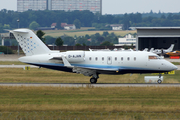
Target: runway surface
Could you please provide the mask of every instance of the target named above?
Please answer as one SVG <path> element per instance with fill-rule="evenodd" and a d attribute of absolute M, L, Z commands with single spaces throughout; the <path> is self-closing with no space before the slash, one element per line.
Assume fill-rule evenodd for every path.
<path fill-rule="evenodd" d="M 32 87 L 42 87 L 40 86 L 49 87 L 91 87 L 89 88 L 94 87 L 180 87 L 180 83 L 174 84 L 165 84 L 167 83 L 163 84 L 164 83 L 160 84 L 154 83 L 155 84 L 149 83 L 150 84 L 144 83 L 133 83 L 135 84 L 129 83 L 116 83 L 118 84 L 110 83 L 99 83 L 95 84 L 79 83 L 0 83 L 0 86 L 17 86 L 21 87 L 19 86 Z"/>
<path fill-rule="evenodd" d="M 39 68 L 37 66 L 29 65 L 0 65 L 0 68 L 26 68 L 24 67 L 28 66 L 32 68 Z"/>

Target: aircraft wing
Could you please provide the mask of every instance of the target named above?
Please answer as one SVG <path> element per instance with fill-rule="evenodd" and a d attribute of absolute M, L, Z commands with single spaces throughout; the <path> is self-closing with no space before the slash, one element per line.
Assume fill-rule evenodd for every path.
<path fill-rule="evenodd" d="M 74 66 L 72 69 L 73 72 L 79 74 L 83 74 L 85 76 L 90 76 L 97 75 L 95 74 L 100 72 L 100 73 L 104 72 L 102 73 L 107 73 L 118 72 L 116 71 L 120 72 L 119 71 L 118 69 L 108 68 L 104 68 L 90 67 L 84 67 Z"/>
<path fill-rule="evenodd" d="M 105 71 L 119 71 L 119 69 L 117 68 L 107 68 L 97 67 L 93 67 L 79 66 L 73 66 L 80 69 L 96 70 Z"/>
<path fill-rule="evenodd" d="M 62 55 L 61 57 L 54 57 L 49 60 L 63 60 L 61 61 L 65 64 L 63 65 L 69 68 L 73 68 L 72 69 L 73 72 L 82 74 L 86 76 L 91 76 L 95 73 L 99 71 L 104 72 L 115 72 L 119 71 L 119 68 L 115 66 L 107 66 L 109 65 L 105 66 L 95 65 L 91 65 L 75 64 L 70 64 L 69 61 L 65 58 L 66 57 Z"/>

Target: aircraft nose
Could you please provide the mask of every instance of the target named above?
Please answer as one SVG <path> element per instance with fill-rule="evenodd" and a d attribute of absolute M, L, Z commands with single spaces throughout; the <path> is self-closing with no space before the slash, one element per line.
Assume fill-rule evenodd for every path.
<path fill-rule="evenodd" d="M 169 65 L 172 70 L 177 70 L 178 68 L 178 67 L 171 63 L 170 64 L 172 65 Z"/>
<path fill-rule="evenodd" d="M 179 69 L 178 68 L 178 67 L 174 65 L 173 68 L 175 70 Z"/>
<path fill-rule="evenodd" d="M 164 65 L 165 69 L 169 71 L 177 70 L 179 68 L 173 64 L 172 63 L 168 61 L 164 61 L 162 65 Z"/>

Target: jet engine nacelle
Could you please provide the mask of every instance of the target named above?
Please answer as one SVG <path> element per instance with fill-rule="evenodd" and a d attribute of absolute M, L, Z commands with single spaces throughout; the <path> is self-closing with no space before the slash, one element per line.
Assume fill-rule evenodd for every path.
<path fill-rule="evenodd" d="M 85 59 L 85 52 L 83 51 L 67 51 L 66 54 L 66 59 L 70 62 L 83 62 Z"/>

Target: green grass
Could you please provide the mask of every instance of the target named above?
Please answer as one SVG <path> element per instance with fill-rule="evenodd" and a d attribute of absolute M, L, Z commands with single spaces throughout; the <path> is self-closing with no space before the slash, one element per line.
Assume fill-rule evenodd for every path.
<path fill-rule="evenodd" d="M 90 77 L 85 76 L 81 74 L 71 73 L 66 72 L 58 71 L 47 69 L 42 68 L 40 69 L 36 68 L 32 68 L 28 71 L 23 69 L 24 68 L 1 68 L 0 71 L 1 76 L 0 78 L 0 82 L 3 83 L 3 82 L 8 83 L 89 83 L 89 81 Z M 131 77 L 130 74 L 120 75 L 106 75 L 100 74 L 98 81 L 98 83 L 144 83 L 144 76 L 148 76 L 150 75 L 155 76 L 151 74 L 141 74 L 143 75 L 137 74 L 133 74 Z M 176 71 L 176 74 L 174 75 L 162 75 L 164 76 L 164 80 L 163 83 L 180 83 L 179 77 L 180 73 L 180 71 Z"/>
<path fill-rule="evenodd" d="M 83 119 L 87 118 L 91 119 L 98 118 L 103 120 L 104 119 L 111 115 L 109 119 L 116 119 L 118 113 L 119 118 L 127 119 L 133 119 L 141 117 L 145 119 L 150 117 L 150 118 L 163 119 L 167 117 L 162 113 L 166 113 L 171 118 L 173 118 L 175 114 L 178 115 L 180 114 L 176 112 L 179 111 L 180 103 L 180 87 L 111 87 L 106 88 L 96 87 L 98 88 L 92 87 L 90 84 L 85 87 L 78 87 L 80 88 L 72 87 L 27 87 L 23 86 L 19 87 L 14 87 L 0 86 L 0 118 L 6 119 L 12 111 L 11 117 L 23 116 L 23 114 L 26 119 L 27 116 L 32 117 L 36 115 L 37 119 L 42 119 L 43 114 L 47 119 L 54 114 L 54 118 L 58 118 L 61 113 L 64 113 L 60 116 L 64 118 L 68 117 L 70 112 L 71 118 L 81 117 Z M 89 77 L 77 74 L 51 70 L 47 69 L 42 69 L 32 68 L 31 70 L 27 71 L 20 68 L 0 68 L 0 82 L 3 83 L 89 83 Z M 144 83 L 144 76 L 150 74 L 140 75 L 131 75 L 128 74 L 124 75 L 100 75 L 100 78 L 98 79 L 98 83 Z M 176 75 L 164 75 L 164 83 L 180 83 L 179 77 L 180 71 L 176 71 Z M 105 112 L 102 117 L 102 112 Z M 146 114 L 143 114 L 145 110 Z M 169 115 L 169 110 L 171 112 Z M 136 112 L 134 115 L 134 111 Z M 156 114 L 158 114 L 158 118 Z"/>
<path fill-rule="evenodd" d="M 28 65 L 25 63 L 23 63 L 19 61 L 0 61 L 0 65 Z"/>
<path fill-rule="evenodd" d="M 73 116 L 84 116 L 84 113 L 91 118 L 93 117 L 92 115 L 94 114 L 96 118 L 101 116 L 101 112 L 105 112 L 103 117 L 107 117 L 112 111 L 112 118 L 117 117 L 117 113 L 120 113 L 123 118 L 123 114 L 126 114 L 126 117 L 134 117 L 136 116 L 145 118 L 149 117 L 149 113 L 153 118 L 153 113 L 160 115 L 160 118 L 166 118 L 163 113 L 169 113 L 170 110 L 173 117 L 174 113 L 178 111 L 180 106 L 180 88 L 170 87 L 164 87 L 160 88 L 156 87 L 147 87 L 143 88 L 131 87 L 125 87 L 103 88 L 99 88 L 89 87 L 81 88 L 83 87 L 77 88 L 53 87 L 25 87 L 0 87 L 0 112 L 19 112 L 22 114 L 26 112 L 30 113 L 36 111 L 38 116 L 45 112 L 47 116 L 52 116 L 52 113 L 59 115 L 58 113 L 63 112 L 63 116 L 67 116 L 69 112 Z M 136 114 L 133 113 L 136 112 Z"/>
<path fill-rule="evenodd" d="M 89 111 L 98 111 L 96 110 L 105 111 L 122 111 L 123 109 L 127 111 L 131 111 L 131 106 L 135 111 L 139 111 L 144 110 L 148 111 L 148 108 L 154 111 L 160 110 L 164 111 L 173 110 L 171 109 L 177 110 L 180 105 L 180 88 L 159 88 L 155 87 L 143 88 L 124 87 L 120 88 L 119 87 L 115 88 L 95 88 L 91 87 L 81 88 L 75 88 L 53 87 L 1 87 L 0 90 L 0 109 L 4 108 L 4 110 L 10 109 L 2 106 L 6 105 L 13 108 L 12 111 L 17 111 L 15 110 L 21 111 L 21 109 L 25 110 L 29 110 L 29 106 L 32 110 L 56 110 L 69 111 L 73 110 L 82 111 L 85 109 Z M 22 105 L 22 107 L 14 108 L 19 105 Z M 34 107 L 38 105 L 40 107 Z M 67 106 L 72 106 L 70 108 Z"/>
<path fill-rule="evenodd" d="M 175 65 L 180 65 L 180 62 L 171 62 Z"/>

